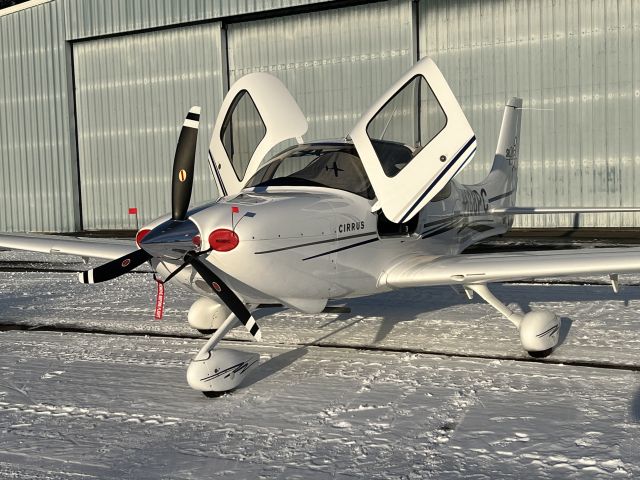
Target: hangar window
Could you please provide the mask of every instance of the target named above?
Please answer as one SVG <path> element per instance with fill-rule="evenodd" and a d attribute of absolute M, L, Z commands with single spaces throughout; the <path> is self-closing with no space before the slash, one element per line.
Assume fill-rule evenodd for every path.
<path fill-rule="evenodd" d="M 376 114 L 367 125 L 367 134 L 376 150 L 385 174 L 389 177 L 394 177 L 428 144 L 443 130 L 447 122 L 447 117 L 425 78 L 421 75 L 417 75 L 404 85 Z M 401 158 L 397 156 L 397 148 L 393 155 L 380 155 L 379 147 L 385 150 L 393 143 L 403 145 L 407 147 Z"/>
<path fill-rule="evenodd" d="M 221 131 L 221 139 L 239 182 L 243 180 L 248 165 L 256 149 L 266 134 L 266 127 L 249 93 L 244 89 L 235 97 L 223 123 Z"/>

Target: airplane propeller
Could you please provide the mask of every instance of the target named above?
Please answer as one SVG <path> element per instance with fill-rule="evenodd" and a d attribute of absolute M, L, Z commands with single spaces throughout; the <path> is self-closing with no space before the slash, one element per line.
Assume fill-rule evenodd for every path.
<path fill-rule="evenodd" d="M 131 253 L 87 271 L 79 272 L 79 279 L 82 283 L 89 284 L 104 282 L 118 277 L 132 270 L 154 257 L 144 250 L 140 249 L 132 252 Z"/>
<path fill-rule="evenodd" d="M 172 189 L 172 217 L 146 234 L 138 243 L 140 248 L 124 256 L 87 271 L 79 272 L 79 280 L 83 283 L 97 283 L 111 280 L 129 272 L 155 257 L 163 258 L 168 256 L 174 260 L 177 252 L 184 262 L 167 278 L 165 282 L 189 264 L 202 277 L 212 290 L 247 329 L 256 340 L 261 340 L 260 328 L 244 303 L 213 270 L 208 262 L 198 257 L 211 251 L 196 252 L 192 243 L 193 233 L 199 234 L 196 226 L 186 217 L 192 192 L 195 158 L 200 112 L 200 107 L 194 106 L 189 110 L 180 133 L 173 164 Z"/>
<path fill-rule="evenodd" d="M 172 219 L 179 221 L 185 220 L 191 196 L 192 190 L 196 148 L 198 132 L 200 112 L 200 107 L 194 106 L 189 111 L 183 125 L 179 138 L 174 159 L 173 167 L 172 188 Z"/>

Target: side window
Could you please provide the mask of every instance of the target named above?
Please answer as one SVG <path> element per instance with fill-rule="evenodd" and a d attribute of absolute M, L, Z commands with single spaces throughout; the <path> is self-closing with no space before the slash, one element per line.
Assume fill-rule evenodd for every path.
<path fill-rule="evenodd" d="M 451 181 L 449 181 L 442 190 L 435 195 L 430 202 L 437 202 L 445 200 L 451 196 L 452 186 Z"/>
<path fill-rule="evenodd" d="M 366 132 L 377 151 L 383 142 L 392 144 L 409 146 L 408 153 L 398 161 L 380 158 L 384 172 L 389 177 L 394 177 L 446 126 L 447 119 L 443 110 L 425 78 L 421 75 L 417 75 L 407 82 L 378 112 L 367 125 Z"/>
<path fill-rule="evenodd" d="M 266 134 L 266 127 L 251 97 L 247 91 L 243 90 L 236 96 L 224 121 L 221 132 L 221 140 L 237 177 L 239 181 L 243 180 L 248 165 L 254 152 Z"/>

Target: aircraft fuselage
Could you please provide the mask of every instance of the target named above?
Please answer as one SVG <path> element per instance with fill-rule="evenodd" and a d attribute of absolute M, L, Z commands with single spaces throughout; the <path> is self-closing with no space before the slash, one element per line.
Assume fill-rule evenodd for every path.
<path fill-rule="evenodd" d="M 380 222 L 378 212 L 370 212 L 374 201 L 352 193 L 331 188 L 317 187 L 278 186 L 246 189 L 239 194 L 223 198 L 190 214 L 190 220 L 196 224 L 202 235 L 219 228 L 232 229 L 240 239 L 237 247 L 227 252 L 209 252 L 207 257 L 218 272 L 247 303 L 281 303 L 305 312 L 322 311 L 327 300 L 368 295 L 388 290 L 386 286 L 379 285 L 378 280 L 387 267 L 399 258 L 414 254 L 436 256 L 456 254 L 477 241 L 505 232 L 508 227 L 485 214 L 487 205 L 481 191 L 452 181 L 449 194 L 428 204 L 404 231 L 393 231 Z M 188 267 L 175 277 L 178 281 L 201 294 L 211 295 L 211 289 Z M 182 262 L 153 261 L 158 274 L 165 277 Z"/>

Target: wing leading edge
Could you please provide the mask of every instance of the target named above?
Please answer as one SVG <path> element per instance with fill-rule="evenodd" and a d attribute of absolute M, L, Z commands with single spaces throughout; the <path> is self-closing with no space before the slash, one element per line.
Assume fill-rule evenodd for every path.
<path fill-rule="evenodd" d="M 640 272 L 640 247 L 538 251 L 510 253 L 470 254 L 437 257 L 415 256 L 404 259 L 387 269 L 379 279 L 379 284 L 395 288 L 422 286 L 483 284 L 497 282 L 550 277 L 592 274 L 612 274 Z"/>
<path fill-rule="evenodd" d="M 129 253 L 136 248 L 135 243 L 131 241 L 105 240 L 103 239 L 99 240 L 83 238 L 48 235 L 31 235 L 9 234 L 0 234 L 0 247 L 21 250 L 40 252 L 48 254 L 66 254 L 92 258 L 98 258 L 111 260 L 119 258 Z"/>

